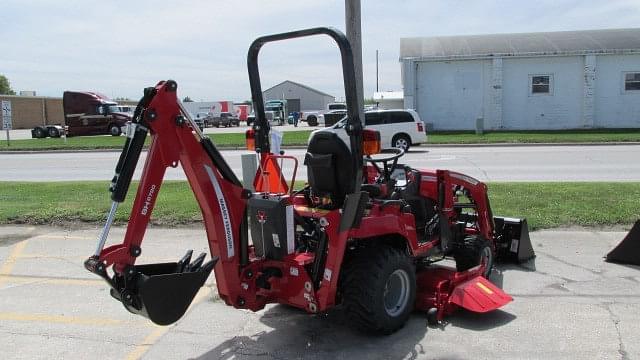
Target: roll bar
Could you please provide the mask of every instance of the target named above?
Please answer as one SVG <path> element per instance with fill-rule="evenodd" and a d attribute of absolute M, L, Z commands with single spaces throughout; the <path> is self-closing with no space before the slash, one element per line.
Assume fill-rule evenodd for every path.
<path fill-rule="evenodd" d="M 256 151 L 267 154 L 270 150 L 269 136 L 270 126 L 266 118 L 264 110 L 264 101 L 262 93 L 258 64 L 258 54 L 263 45 L 267 43 L 316 35 L 329 35 L 337 44 L 341 53 L 342 68 L 348 118 L 346 129 L 350 137 L 350 144 L 353 157 L 353 165 L 355 169 L 361 169 L 363 164 L 362 153 L 362 127 L 363 109 L 357 96 L 354 60 L 351 46 L 346 36 L 339 30 L 328 27 L 313 28 L 265 36 L 260 37 L 253 41 L 249 49 L 247 57 L 247 63 L 254 110 L 256 117 L 254 128 L 256 135 Z"/>

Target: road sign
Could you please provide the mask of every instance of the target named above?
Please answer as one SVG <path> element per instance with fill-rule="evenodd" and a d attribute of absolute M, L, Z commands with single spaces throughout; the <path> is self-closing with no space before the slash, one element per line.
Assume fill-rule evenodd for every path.
<path fill-rule="evenodd" d="M 11 102 L 9 101 L 2 101 L 2 111 L 3 129 L 7 130 L 11 130 L 12 128 L 12 115 Z"/>

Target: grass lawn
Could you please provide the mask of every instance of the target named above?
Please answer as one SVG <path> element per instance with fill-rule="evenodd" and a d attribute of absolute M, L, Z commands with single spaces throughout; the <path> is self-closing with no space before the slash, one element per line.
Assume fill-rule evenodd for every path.
<path fill-rule="evenodd" d="M 61 138 L 32 139 L 12 140 L 8 148 L 4 142 L 0 142 L 0 151 L 37 150 L 83 150 L 106 149 L 122 149 L 125 141 L 125 136 L 115 137 L 108 135 L 104 136 L 69 137 L 66 142 Z M 245 147 L 245 133 L 215 133 L 213 134 L 207 134 L 217 146 L 224 147 Z M 298 131 L 284 132 L 283 145 L 306 145 L 310 130 L 302 130 Z M 149 143 L 151 137 L 148 137 L 146 143 Z"/>
<path fill-rule="evenodd" d="M 430 133 L 426 145 L 433 144 L 475 144 L 498 143 L 588 143 L 595 142 L 599 143 L 606 142 L 640 142 L 640 129 L 613 129 L 607 130 L 599 129 L 594 130 L 529 131 L 513 132 L 490 132 L 483 135 L 477 135 L 472 132 L 440 132 Z M 74 137 L 68 138 L 66 143 L 60 138 L 13 140 L 8 148 L 5 143 L 0 143 L 0 151 L 35 150 L 77 150 L 100 149 L 121 149 L 124 143 L 125 137 L 99 136 L 89 136 L 85 137 Z M 245 147 L 245 133 L 214 133 L 208 135 L 218 147 Z M 297 131 L 284 132 L 283 146 L 300 145 L 306 145 L 310 130 L 299 130 Z"/>
<path fill-rule="evenodd" d="M 603 226 L 620 224 L 628 225 L 640 218 L 640 208 L 637 203 L 640 198 L 640 182 L 626 183 L 577 182 L 573 183 L 489 183 L 489 190 L 494 215 L 528 218 L 531 229 L 538 229 L 565 226 Z M 71 222 L 101 223 L 105 219 L 110 203 L 107 182 L 84 182 L 25 183 L 21 182 L 0 182 L 0 224 L 67 224 Z M 187 183 L 183 181 L 168 181 L 163 184 L 153 214 L 153 223 L 163 225 L 190 224 L 201 220 L 199 209 Z M 120 206 L 116 219 L 119 224 L 126 223 L 137 185 L 133 182 L 127 201 Z"/>

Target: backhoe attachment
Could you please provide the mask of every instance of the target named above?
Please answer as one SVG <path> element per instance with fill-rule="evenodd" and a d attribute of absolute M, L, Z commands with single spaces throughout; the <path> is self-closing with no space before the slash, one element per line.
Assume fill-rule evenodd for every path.
<path fill-rule="evenodd" d="M 616 263 L 623 264 L 636 265 L 640 266 L 640 220 L 638 220 L 622 241 L 611 251 L 606 256 L 606 261 Z"/>

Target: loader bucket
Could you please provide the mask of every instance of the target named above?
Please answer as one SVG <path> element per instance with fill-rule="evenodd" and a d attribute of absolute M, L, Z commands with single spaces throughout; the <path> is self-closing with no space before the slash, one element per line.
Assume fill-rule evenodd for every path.
<path fill-rule="evenodd" d="M 522 263 L 534 258 L 536 256 L 530 239 L 528 225 L 526 219 L 522 219 L 501 217 L 494 217 L 496 240 L 497 260 L 501 262 L 507 262 Z"/>
<path fill-rule="evenodd" d="M 636 265 L 640 266 L 640 220 L 638 220 L 622 241 L 611 251 L 606 256 L 606 261 L 615 263 L 624 264 Z"/>
<path fill-rule="evenodd" d="M 175 322 L 183 316 L 199 290 L 203 285 L 213 268 L 217 259 L 202 265 L 202 261 L 190 268 L 187 260 L 187 267 L 182 262 L 150 264 L 133 266 L 126 280 L 122 276 L 114 279 L 117 286 L 111 289 L 111 296 L 122 302 L 126 309 L 132 313 L 146 317 L 156 324 L 161 325 L 168 325 Z"/>

